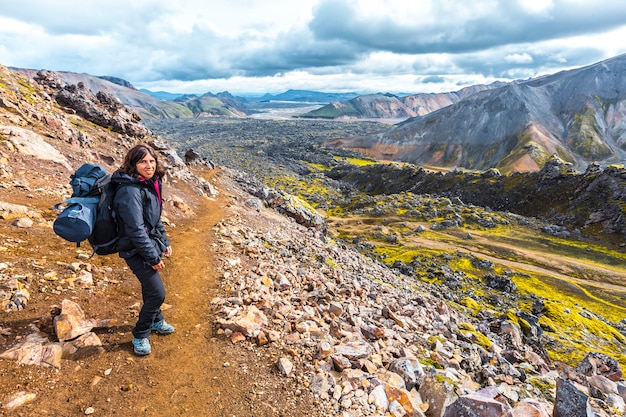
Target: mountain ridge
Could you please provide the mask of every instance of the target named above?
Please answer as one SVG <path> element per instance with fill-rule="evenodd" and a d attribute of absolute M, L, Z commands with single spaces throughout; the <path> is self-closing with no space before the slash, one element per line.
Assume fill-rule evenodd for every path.
<path fill-rule="evenodd" d="M 340 102 L 333 102 L 323 107 L 298 116 L 304 118 L 351 119 L 378 118 L 405 119 L 418 116 L 422 116 L 455 103 L 462 99 L 475 93 L 500 86 L 505 83 L 497 82 L 489 85 L 478 85 L 470 86 L 454 92 L 409 94 L 401 97 L 394 95 L 378 93 L 358 96 L 349 100 Z"/>
<path fill-rule="evenodd" d="M 372 157 L 444 167 L 457 167 L 480 170 L 496 168 L 503 172 L 526 171 L 537 171 L 551 155 L 556 154 L 564 160 L 573 164 L 576 169 L 584 170 L 591 162 L 598 162 L 604 166 L 625 161 L 626 136 L 623 121 L 626 116 L 626 80 L 622 75 L 626 70 L 626 54 L 588 66 L 511 84 L 477 93 L 426 115 L 405 120 L 389 131 L 360 138 L 340 138 L 328 144 L 358 149 Z"/>

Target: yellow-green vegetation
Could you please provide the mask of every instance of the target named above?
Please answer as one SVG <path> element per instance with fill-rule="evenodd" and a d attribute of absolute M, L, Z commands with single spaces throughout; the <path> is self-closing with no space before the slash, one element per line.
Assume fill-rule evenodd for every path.
<path fill-rule="evenodd" d="M 459 270 L 464 272 L 467 277 L 471 277 L 478 278 L 477 274 L 479 273 L 479 269 L 472 264 L 472 260 L 467 257 L 456 256 L 448 262 L 448 266 L 453 270 Z"/>
<path fill-rule="evenodd" d="M 473 314 L 475 314 L 483 308 L 472 298 L 470 297 L 465 297 L 461 300 L 461 304 L 471 310 Z"/>
<path fill-rule="evenodd" d="M 422 365 L 427 366 L 433 367 L 437 369 L 442 369 L 444 368 L 443 365 L 442 365 L 430 358 L 420 358 L 419 361 Z"/>
<path fill-rule="evenodd" d="M 471 323 L 464 322 L 458 324 L 458 327 L 461 332 L 467 336 L 468 332 L 471 336 L 469 337 L 476 343 L 486 349 L 489 349 L 491 346 L 491 342 L 488 337 L 487 337 L 482 333 L 475 328 Z"/>
<path fill-rule="evenodd" d="M 555 381 L 542 376 L 529 376 L 526 381 L 532 385 L 532 386 L 540 391 L 544 397 L 549 398 L 554 398 L 554 391 L 556 387 Z"/>
<path fill-rule="evenodd" d="M 353 165 L 360 166 L 362 166 L 378 164 L 379 162 L 374 160 L 361 158 L 349 157 L 341 157 L 335 156 L 334 158 L 339 161 L 344 161 Z"/>
<path fill-rule="evenodd" d="M 557 341 L 556 345 L 558 349 L 552 348 L 548 350 L 552 358 L 575 366 L 585 357 L 590 348 L 594 350 L 608 355 L 619 361 L 623 367 L 626 363 L 626 338 L 618 330 L 595 315 L 579 307 L 565 307 L 562 303 L 551 301 L 545 303 L 545 312 L 541 319 L 540 323 L 544 329 Z"/>
<path fill-rule="evenodd" d="M 573 332 L 575 331 L 584 330 L 605 340 L 610 343 L 617 341 L 621 345 L 619 350 L 626 348 L 626 337 L 619 332 L 616 328 L 599 319 L 596 315 L 590 313 L 584 309 L 578 307 L 572 308 L 565 307 L 560 303 L 548 300 L 545 304 L 544 316 L 560 327 L 569 329 Z"/>
<path fill-rule="evenodd" d="M 533 294 L 543 299 L 558 301 L 564 306 L 573 310 L 583 306 L 592 313 L 600 315 L 610 321 L 616 322 L 626 317 L 626 309 L 623 298 L 625 293 L 623 292 L 615 294 L 611 297 L 599 297 L 584 286 L 577 282 L 560 277 L 526 275 L 512 278 L 522 295 L 528 295 Z M 607 294 L 600 289 L 601 294 Z"/>
<path fill-rule="evenodd" d="M 588 159 L 594 159 L 601 160 L 610 156 L 612 152 L 609 146 L 605 144 L 595 118 L 596 110 L 592 105 L 588 105 L 584 113 L 574 115 L 574 121 L 573 125 L 569 130 L 567 141 L 571 148 L 581 155 Z"/>
<path fill-rule="evenodd" d="M 510 310 L 509 309 L 506 313 L 508 320 L 515 324 L 521 329 L 524 334 L 528 334 L 531 329 L 531 327 L 529 323 L 525 320 L 518 316 L 514 311 Z"/>
<path fill-rule="evenodd" d="M 335 261 L 333 259 L 329 258 L 325 258 L 325 262 L 333 269 L 339 269 L 339 267 Z"/>
<path fill-rule="evenodd" d="M 325 171 L 330 169 L 331 168 L 327 166 L 319 163 L 315 163 L 310 162 L 306 163 L 311 167 L 318 170 L 323 171 Z"/>
<path fill-rule="evenodd" d="M 380 246 L 374 248 L 374 253 L 379 257 L 385 261 L 385 263 L 392 264 L 397 260 L 407 264 L 411 263 L 417 256 L 426 256 L 430 255 L 432 256 L 439 255 L 442 251 L 428 250 L 430 249 L 405 247 L 401 245 L 396 246 Z"/>

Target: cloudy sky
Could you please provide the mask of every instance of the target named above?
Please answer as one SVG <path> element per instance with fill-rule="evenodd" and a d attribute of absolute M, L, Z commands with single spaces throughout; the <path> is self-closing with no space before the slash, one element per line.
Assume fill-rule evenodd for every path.
<path fill-rule="evenodd" d="M 465 86 L 501 80 L 523 79 L 588 65 L 626 52 L 626 2 L 621 0 L 215 0 L 22 0 L 4 2 L 0 8 L 0 65 L 114 76 L 128 80 L 138 88 L 179 93 L 229 92 L 234 93 L 278 93 L 290 89 L 336 91 L 412 93 L 455 91 Z"/>

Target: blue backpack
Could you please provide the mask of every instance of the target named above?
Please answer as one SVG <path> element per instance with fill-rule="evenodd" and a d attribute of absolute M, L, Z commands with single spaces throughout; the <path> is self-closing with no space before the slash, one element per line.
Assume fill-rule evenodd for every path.
<path fill-rule="evenodd" d="M 54 208 L 61 211 L 53 224 L 53 229 L 56 234 L 68 241 L 75 242 L 79 246 L 82 241 L 88 240 L 94 252 L 100 255 L 105 255 L 118 252 L 117 243 L 119 234 L 114 212 L 112 208 L 112 204 L 117 185 L 110 181 L 111 177 L 102 166 L 95 164 L 84 164 L 71 175 L 70 185 L 73 191 L 71 198 L 55 205 Z"/>

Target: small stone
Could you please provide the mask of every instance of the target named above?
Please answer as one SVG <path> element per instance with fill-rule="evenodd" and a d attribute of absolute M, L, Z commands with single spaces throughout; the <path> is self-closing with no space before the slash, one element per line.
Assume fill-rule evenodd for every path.
<path fill-rule="evenodd" d="M 20 218 L 16 220 L 13 225 L 19 228 L 28 228 L 32 227 L 34 223 L 31 219 L 27 218 Z"/>
<path fill-rule="evenodd" d="M 28 393 L 21 391 L 12 395 L 4 405 L 4 408 L 7 410 L 12 411 L 23 405 L 32 401 L 36 398 L 36 393 Z"/>
<path fill-rule="evenodd" d="M 281 374 L 285 376 L 289 376 L 291 373 L 293 369 L 293 363 L 288 359 L 283 357 L 278 359 L 277 364 L 278 369 L 281 373 Z"/>
<path fill-rule="evenodd" d="M 330 313 L 336 316 L 342 316 L 343 312 L 343 307 L 342 303 L 336 301 L 332 301 L 329 305 L 328 309 L 329 313 Z"/>

